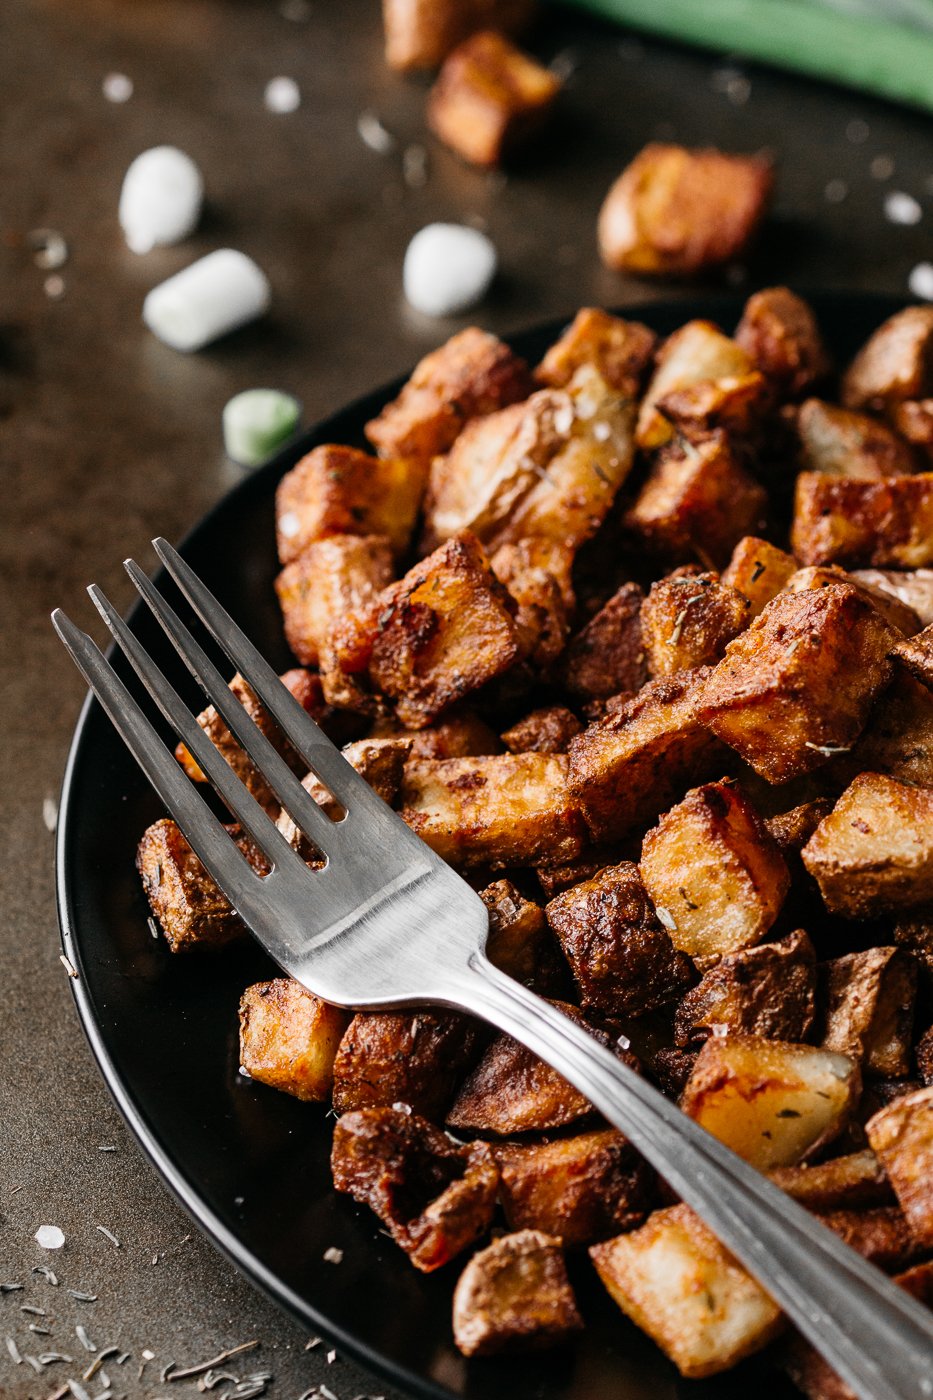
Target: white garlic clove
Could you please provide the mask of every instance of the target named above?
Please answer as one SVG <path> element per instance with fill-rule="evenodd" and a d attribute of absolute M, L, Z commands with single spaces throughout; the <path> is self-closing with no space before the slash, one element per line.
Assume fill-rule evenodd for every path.
<path fill-rule="evenodd" d="M 436 317 L 453 315 L 471 308 L 484 297 L 495 275 L 498 260 L 495 246 L 485 234 L 467 226 L 435 222 L 423 228 L 412 239 L 405 254 L 403 276 L 405 296 L 412 307 L 426 315 Z"/>
<path fill-rule="evenodd" d="M 256 263 L 243 253 L 232 249 L 220 249 L 199 260 L 153 289 L 146 297 L 143 308 L 143 320 L 159 339 L 173 348 L 188 352 L 197 350 L 265 313 L 269 307 L 271 296 L 268 280 Z"/>
<path fill-rule="evenodd" d="M 157 246 L 176 244 L 189 236 L 197 226 L 201 214 L 204 190 L 203 178 L 196 163 L 181 150 L 171 146 L 159 146 L 145 151 L 132 162 L 124 177 L 119 204 L 119 220 L 130 250 L 142 254 Z"/>

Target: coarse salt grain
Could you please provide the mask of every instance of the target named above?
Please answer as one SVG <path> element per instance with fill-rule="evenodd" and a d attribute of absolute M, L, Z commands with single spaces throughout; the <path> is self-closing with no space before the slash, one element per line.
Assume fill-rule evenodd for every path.
<path fill-rule="evenodd" d="M 151 148 L 135 158 L 126 172 L 120 194 L 118 216 L 129 248 L 135 253 L 145 254 L 155 247 L 177 244 L 193 232 L 200 218 L 203 204 L 204 182 L 198 166 L 186 153 L 173 146 L 163 145 Z"/>
<path fill-rule="evenodd" d="M 277 76 L 268 82 L 264 90 L 264 106 L 271 112 L 278 114 L 286 114 L 291 113 L 298 109 L 301 103 L 301 92 L 295 80 L 286 76 Z"/>
<path fill-rule="evenodd" d="M 476 305 L 487 292 L 495 274 L 498 260 L 495 246 L 485 234 L 463 225 L 435 223 L 422 228 L 411 241 L 405 254 L 403 276 L 405 296 L 411 306 L 425 315 L 441 317 L 460 313 Z"/>
<path fill-rule="evenodd" d="M 925 300 L 933 300 L 933 262 L 921 262 L 914 267 L 909 275 L 908 282 L 909 289 L 913 295 Z"/>
<path fill-rule="evenodd" d="M 361 112 L 357 119 L 357 132 L 364 144 L 370 149 L 379 154 L 386 155 L 391 154 L 397 147 L 396 139 L 388 130 L 374 112 L 368 110 Z"/>
<path fill-rule="evenodd" d="M 115 104 L 122 104 L 126 102 L 132 97 L 134 90 L 133 80 L 123 73 L 114 72 L 106 75 L 102 83 L 102 93 L 106 100 Z"/>
<path fill-rule="evenodd" d="M 334 1264 L 340 1264 L 344 1258 L 343 1250 L 337 1247 L 331 1246 L 324 1252 L 323 1257 L 324 1261 Z"/>
<path fill-rule="evenodd" d="M 65 1235 L 59 1227 L 51 1225 L 43 1225 L 35 1232 L 35 1238 L 40 1247 L 47 1250 L 57 1250 L 65 1244 Z"/>
<path fill-rule="evenodd" d="M 901 225 L 915 225 L 921 220 L 923 211 L 918 201 L 908 193 L 900 191 L 892 191 L 886 195 L 884 202 L 884 209 L 885 215 L 889 222 Z"/>

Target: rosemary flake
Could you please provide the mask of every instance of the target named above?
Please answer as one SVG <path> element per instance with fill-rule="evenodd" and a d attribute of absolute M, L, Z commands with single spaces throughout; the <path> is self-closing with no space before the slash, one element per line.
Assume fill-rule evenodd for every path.
<path fill-rule="evenodd" d="M 253 1339 L 221 1353 L 206 1361 L 181 1370 L 171 1370 L 177 1363 L 171 1362 L 165 1371 L 172 1374 L 163 1373 L 162 1381 L 176 1381 L 200 1375 L 215 1368 L 233 1357 L 256 1349 L 262 1345 L 259 1339 Z M 143 1352 L 143 1356 L 151 1359 L 152 1353 Z"/>
<path fill-rule="evenodd" d="M 75 1332 L 78 1339 L 85 1350 L 92 1353 L 97 1351 L 97 1347 L 91 1340 L 86 1330 L 83 1325 L 77 1324 L 75 1328 Z"/>
<path fill-rule="evenodd" d="M 73 964 L 63 952 L 59 957 L 61 962 L 70 978 L 77 980 L 79 975 Z"/>
<path fill-rule="evenodd" d="M 51 1286 L 58 1286 L 59 1280 L 52 1270 L 48 1266 L 42 1265 L 38 1265 L 32 1267 L 32 1273 L 44 1276 Z"/>
<path fill-rule="evenodd" d="M 655 906 L 655 912 L 657 917 L 664 927 L 672 932 L 677 930 L 677 924 L 671 912 L 665 906 Z"/>
<path fill-rule="evenodd" d="M 67 1289 L 68 1294 L 77 1301 L 86 1302 L 96 1302 L 98 1299 L 98 1295 L 91 1294 L 72 1289 Z M 97 1149 L 100 1150 L 111 1150 L 109 1149 Z"/>
<path fill-rule="evenodd" d="M 22 1365 L 22 1358 L 15 1341 L 13 1337 L 7 1336 L 6 1341 L 7 1349 L 11 1358 L 16 1365 Z"/>
<path fill-rule="evenodd" d="M 43 1317 L 47 1315 L 44 1309 L 31 1305 L 21 1305 L 19 1311 Z"/>
<path fill-rule="evenodd" d="M 116 1235 L 107 1228 L 101 1225 L 95 1227 L 101 1233 L 117 1248 L 121 1248 L 120 1241 Z"/>
<path fill-rule="evenodd" d="M 11 1282 L 2 1282 L 0 1285 L 0 1294 L 17 1291 L 22 1291 L 24 1287 L 23 1283 Z"/>
<path fill-rule="evenodd" d="M 337 1247 L 331 1246 L 323 1252 L 323 1261 L 336 1265 L 342 1262 L 344 1255 L 344 1251 Z"/>
<path fill-rule="evenodd" d="M 850 752 L 852 747 L 851 745 L 837 745 L 827 744 L 823 745 L 814 743 L 810 741 L 805 741 L 804 746 L 820 753 L 827 757 Z"/>

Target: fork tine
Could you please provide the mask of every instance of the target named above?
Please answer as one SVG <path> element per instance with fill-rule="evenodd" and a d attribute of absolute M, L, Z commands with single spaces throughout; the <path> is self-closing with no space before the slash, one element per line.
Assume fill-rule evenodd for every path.
<path fill-rule="evenodd" d="M 211 742 L 173 688 L 152 661 L 102 592 L 93 584 L 88 591 L 112 634 L 154 701 L 194 757 L 229 810 L 273 866 L 281 866 L 291 861 L 300 863 L 298 856 L 266 813 Z"/>
<path fill-rule="evenodd" d="M 129 559 L 123 562 L 129 576 L 186 665 L 284 807 L 309 839 L 325 854 L 337 843 L 339 830 L 306 790 L 230 689 L 219 672 L 174 611 L 135 562 Z"/>

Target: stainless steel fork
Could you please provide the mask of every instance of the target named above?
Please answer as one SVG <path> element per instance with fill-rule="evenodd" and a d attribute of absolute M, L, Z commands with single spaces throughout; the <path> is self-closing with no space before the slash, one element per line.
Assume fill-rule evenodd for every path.
<path fill-rule="evenodd" d="M 329 1003 L 356 1008 L 394 1008 L 431 1002 L 472 1013 L 509 1033 L 559 1070 L 654 1165 L 677 1193 L 692 1206 L 863 1400 L 930 1400 L 933 1395 L 933 1315 L 854 1252 L 827 1228 L 683 1113 L 574 1022 L 493 966 L 484 955 L 489 916 L 480 898 L 381 801 L 310 718 L 196 575 L 164 540 L 156 539 L 155 551 L 189 603 L 306 763 L 346 812 L 335 822 L 318 806 L 232 694 L 220 673 L 142 570 L 130 560 L 125 563 L 132 580 L 206 694 L 298 827 L 326 858 L 322 869 L 309 869 L 237 777 L 99 589 L 88 590 L 116 640 L 153 698 L 229 809 L 269 861 L 272 872 L 260 878 L 251 868 L 93 641 L 57 610 L 53 624 L 91 688 L 202 862 L 262 945 L 282 969 Z"/>

